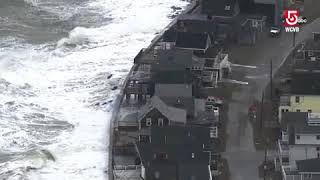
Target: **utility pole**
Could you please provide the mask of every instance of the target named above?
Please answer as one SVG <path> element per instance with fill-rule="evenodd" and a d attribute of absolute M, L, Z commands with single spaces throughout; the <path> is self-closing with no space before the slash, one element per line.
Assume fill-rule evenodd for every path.
<path fill-rule="evenodd" d="M 270 61 L 270 99 L 272 102 L 273 96 L 273 71 L 272 58 Z"/>
<path fill-rule="evenodd" d="M 295 42 L 296 36 L 296 32 L 293 32 L 293 47 L 295 47 Z"/>
<path fill-rule="evenodd" d="M 263 174 L 264 178 L 262 179 L 266 180 L 266 176 L 267 164 L 267 142 L 265 146 L 264 157 L 264 161 L 263 170 Z"/>
<path fill-rule="evenodd" d="M 260 134 L 262 131 L 263 117 L 263 111 L 264 97 L 264 91 L 262 94 L 260 111 Z"/>

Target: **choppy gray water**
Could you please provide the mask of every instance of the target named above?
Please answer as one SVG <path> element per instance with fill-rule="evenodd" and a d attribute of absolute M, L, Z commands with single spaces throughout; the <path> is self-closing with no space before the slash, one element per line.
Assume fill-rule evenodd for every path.
<path fill-rule="evenodd" d="M 161 30 L 170 20 L 169 16 L 175 13 L 171 6 L 185 7 L 186 3 L 179 0 L 142 0 L 136 1 L 126 0 L 0 0 L 0 179 L 105 179 L 107 152 L 108 123 L 113 99 L 118 90 L 111 90 L 119 86 L 132 64 L 132 59 L 141 48 L 147 45 L 157 32 Z"/>

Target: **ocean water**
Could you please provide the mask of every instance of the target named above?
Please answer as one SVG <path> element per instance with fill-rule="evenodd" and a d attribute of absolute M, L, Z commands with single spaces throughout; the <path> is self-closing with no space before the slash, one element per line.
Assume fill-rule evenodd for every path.
<path fill-rule="evenodd" d="M 115 95 L 119 93 L 118 89 L 133 63 L 133 58 L 140 49 L 148 45 L 157 32 L 171 21 L 171 16 L 178 13 L 172 6 L 183 8 L 189 3 L 179 0 L 32 0 L 0 0 L 0 180 L 44 179 L 53 180 L 107 179 L 106 175 L 108 148 L 108 126 Z"/>

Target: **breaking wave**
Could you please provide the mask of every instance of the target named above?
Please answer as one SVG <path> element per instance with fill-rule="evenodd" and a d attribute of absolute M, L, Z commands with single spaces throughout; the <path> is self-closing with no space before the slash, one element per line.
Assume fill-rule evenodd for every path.
<path fill-rule="evenodd" d="M 170 21 L 169 16 L 176 13 L 170 6 L 183 7 L 187 4 L 179 0 L 143 1 L 121 0 L 16 0 L 0 0 L 0 17 L 6 16 L 5 21 L 0 20 L 0 90 L 0 165 L 0 179 L 62 180 L 67 179 L 105 179 L 105 171 L 107 167 L 108 133 L 109 119 L 111 114 L 114 98 L 118 92 L 121 84 L 132 65 L 132 60 L 139 50 L 148 45 L 152 38 Z"/>

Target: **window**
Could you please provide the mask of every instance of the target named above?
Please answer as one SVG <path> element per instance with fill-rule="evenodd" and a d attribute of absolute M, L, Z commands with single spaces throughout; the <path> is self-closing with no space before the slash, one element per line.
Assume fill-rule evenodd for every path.
<path fill-rule="evenodd" d="M 300 97 L 298 96 L 295 97 L 295 102 L 298 103 L 300 102 Z"/>
<path fill-rule="evenodd" d="M 300 109 L 296 109 L 296 112 L 301 112 L 301 110 Z"/>
<path fill-rule="evenodd" d="M 159 153 L 158 153 L 155 155 L 156 159 L 160 160 L 164 160 L 168 159 L 168 154 L 166 153 L 161 153 L 163 152 Z"/>
<path fill-rule="evenodd" d="M 319 151 L 320 151 L 320 147 L 316 147 L 316 150 Z"/>
<path fill-rule="evenodd" d="M 316 138 L 318 140 L 320 140 L 320 135 L 317 135 Z"/>
<path fill-rule="evenodd" d="M 308 113 L 312 113 L 312 110 L 310 109 L 309 108 Z"/>
<path fill-rule="evenodd" d="M 163 118 L 158 118 L 158 126 L 163 126 Z"/>
<path fill-rule="evenodd" d="M 314 55 L 313 51 L 308 51 L 308 56 L 313 56 Z"/>
<path fill-rule="evenodd" d="M 225 10 L 229 11 L 231 7 L 229 6 L 231 5 L 226 5 L 225 8 Z"/>
<path fill-rule="evenodd" d="M 296 135 L 296 139 L 299 140 L 300 139 L 300 135 Z"/>
<path fill-rule="evenodd" d="M 192 153 L 192 158 L 195 158 L 195 153 Z"/>
<path fill-rule="evenodd" d="M 286 112 L 289 112 L 288 108 L 287 110 L 286 108 Z"/>
<path fill-rule="evenodd" d="M 285 112 L 285 109 L 281 109 L 281 112 Z"/>
<path fill-rule="evenodd" d="M 151 126 L 152 125 L 152 121 L 151 118 L 146 118 L 146 126 Z"/>

